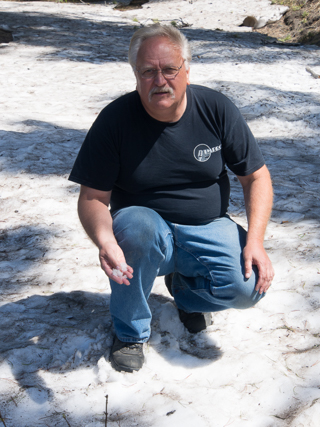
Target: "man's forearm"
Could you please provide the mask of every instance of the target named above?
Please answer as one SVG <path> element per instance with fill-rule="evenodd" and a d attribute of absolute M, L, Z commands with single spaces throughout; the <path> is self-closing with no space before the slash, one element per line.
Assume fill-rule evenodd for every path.
<path fill-rule="evenodd" d="M 243 251 L 243 255 L 245 266 L 245 277 L 248 278 L 252 275 L 252 268 L 255 264 L 258 269 L 258 280 L 255 289 L 261 294 L 269 289 L 274 276 L 274 271 L 270 260 L 263 246 L 264 235 L 271 212 L 272 208 L 273 194 L 271 178 L 267 168 L 264 165 L 261 169 L 246 177 L 238 177 L 241 183 L 243 188 L 248 224 L 247 242 Z"/>
<path fill-rule="evenodd" d="M 85 230 L 88 235 L 98 248 L 100 248 L 108 242 L 116 242 L 113 232 L 112 227 L 112 218 L 108 207 L 102 201 L 95 199 L 89 199 L 85 197 L 80 197 L 78 204 L 78 212 L 81 223 Z"/>
<path fill-rule="evenodd" d="M 81 188 L 78 204 L 78 212 L 80 220 L 87 234 L 99 249 L 99 258 L 101 267 L 108 277 L 120 284 L 130 285 L 129 281 L 132 277 L 133 270 L 132 267 L 126 264 L 126 260 L 122 250 L 119 246 L 113 232 L 113 221 L 108 207 L 110 202 L 111 192 L 104 192 L 83 186 Z M 114 273 L 114 269 L 118 269 L 122 265 L 121 272 L 124 274 L 120 277 Z"/>
<path fill-rule="evenodd" d="M 248 227 L 247 242 L 257 240 L 255 241 L 263 242 L 265 232 L 270 216 L 272 210 L 273 196 L 272 184 L 269 172 L 265 166 L 249 177 L 240 178 L 243 188 L 246 211 L 248 223 Z"/>

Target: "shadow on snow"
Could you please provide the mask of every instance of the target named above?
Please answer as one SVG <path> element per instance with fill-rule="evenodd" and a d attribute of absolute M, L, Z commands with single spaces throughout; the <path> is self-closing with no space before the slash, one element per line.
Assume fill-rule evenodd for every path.
<path fill-rule="evenodd" d="M 94 63 L 103 63 L 111 61 L 127 62 L 127 55 L 130 40 L 134 32 L 141 25 L 133 21 L 125 23 L 108 20 L 99 22 L 90 19 L 90 8 L 88 8 L 87 18 L 71 18 L 53 14 L 34 11 L 26 12 L 0 12 L 0 21 L 12 28 L 15 42 L 35 46 L 49 47 L 54 48 L 37 59 L 46 61 L 59 60 L 84 61 Z M 199 59 L 209 63 L 225 62 L 233 59 L 230 47 L 247 48 L 239 62 L 261 62 L 286 61 L 292 59 L 285 55 L 281 55 L 281 49 L 299 53 L 301 49 L 320 50 L 318 46 L 293 46 L 277 43 L 275 39 L 259 33 L 251 32 L 228 32 L 217 30 L 199 29 L 188 27 L 181 30 L 190 41 L 195 61 Z M 255 55 L 257 48 L 266 46 L 270 48 L 259 56 Z M 319 64 L 319 60 L 315 59 L 314 63 L 308 64 L 312 66 Z M 110 18 L 108 10 L 106 8 L 106 18 Z M 199 48 L 196 42 L 204 42 Z M 94 5 L 91 10 L 94 12 Z M 3 44 L 2 49 L 6 49 Z M 102 15 L 98 17 L 103 19 Z"/>
<path fill-rule="evenodd" d="M 78 291 L 68 293 L 60 292 L 49 296 L 36 295 L 0 306 L 1 321 L 0 336 L 0 360 L 7 363 L 10 367 L 19 387 L 27 392 L 32 400 L 41 403 L 52 399 L 54 391 L 50 389 L 41 376 L 39 371 L 49 371 L 53 373 L 61 373 L 76 369 L 82 369 L 95 367 L 94 377 L 98 375 L 97 363 L 102 356 L 108 360 L 114 333 L 109 310 L 110 293 L 95 293 Z M 168 363 L 183 366 L 190 367 L 190 356 L 197 355 L 195 347 L 196 340 L 187 331 L 181 338 L 181 353 L 174 349 L 176 357 L 172 358 L 172 354 L 168 351 L 167 332 L 161 331 L 158 325 L 162 304 L 173 300 L 163 296 L 152 294 L 150 298 L 150 304 L 153 314 L 152 326 L 153 330 L 162 336 L 161 342 L 156 345 L 149 344 L 164 358 L 168 358 Z M 203 366 L 220 358 L 223 353 L 216 348 L 208 346 L 202 352 L 199 359 L 192 356 L 192 367 Z M 184 355 L 189 340 L 194 340 L 190 355 Z"/>

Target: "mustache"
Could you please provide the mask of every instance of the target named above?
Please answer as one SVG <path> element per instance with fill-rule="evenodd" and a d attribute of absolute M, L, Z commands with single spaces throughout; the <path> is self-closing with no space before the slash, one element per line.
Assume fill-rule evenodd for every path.
<path fill-rule="evenodd" d="M 173 90 L 171 87 L 165 87 L 161 88 L 155 87 L 151 89 L 148 96 L 150 102 L 153 95 L 153 94 L 158 93 L 168 93 L 170 94 L 172 99 L 176 98 L 175 97 Z"/>

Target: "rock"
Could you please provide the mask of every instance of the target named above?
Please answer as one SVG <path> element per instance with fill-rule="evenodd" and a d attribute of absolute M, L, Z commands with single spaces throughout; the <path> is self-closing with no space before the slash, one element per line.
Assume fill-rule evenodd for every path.
<path fill-rule="evenodd" d="M 255 24 L 256 26 L 257 20 L 254 16 L 247 16 L 244 20 L 241 25 L 238 26 L 242 27 L 243 26 L 250 27 L 254 28 Z"/>
<path fill-rule="evenodd" d="M 275 12 L 272 17 L 267 17 L 263 16 L 257 18 L 253 16 L 247 16 L 244 20 L 240 27 L 243 26 L 250 27 L 254 29 L 260 29 L 266 26 L 266 25 L 274 23 L 278 21 L 289 8 L 287 7 L 283 7 L 281 8 L 277 8 Z"/>
<path fill-rule="evenodd" d="M 252 29 L 256 29 L 264 27 L 268 22 L 268 18 L 264 17 L 262 17 L 258 19 L 256 17 L 252 16 L 247 16 L 244 20 L 242 24 L 239 26 L 244 26 L 254 28 Z"/>

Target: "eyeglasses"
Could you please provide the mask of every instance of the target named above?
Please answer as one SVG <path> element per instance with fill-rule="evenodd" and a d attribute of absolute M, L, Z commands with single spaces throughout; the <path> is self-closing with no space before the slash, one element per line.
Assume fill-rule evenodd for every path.
<path fill-rule="evenodd" d="M 136 69 L 139 73 L 142 79 L 146 79 L 146 80 L 150 79 L 154 79 L 158 74 L 160 72 L 166 80 L 171 80 L 175 78 L 177 76 L 185 61 L 185 59 L 180 67 L 166 67 L 162 69 L 147 69 L 139 70 L 137 67 Z"/>

